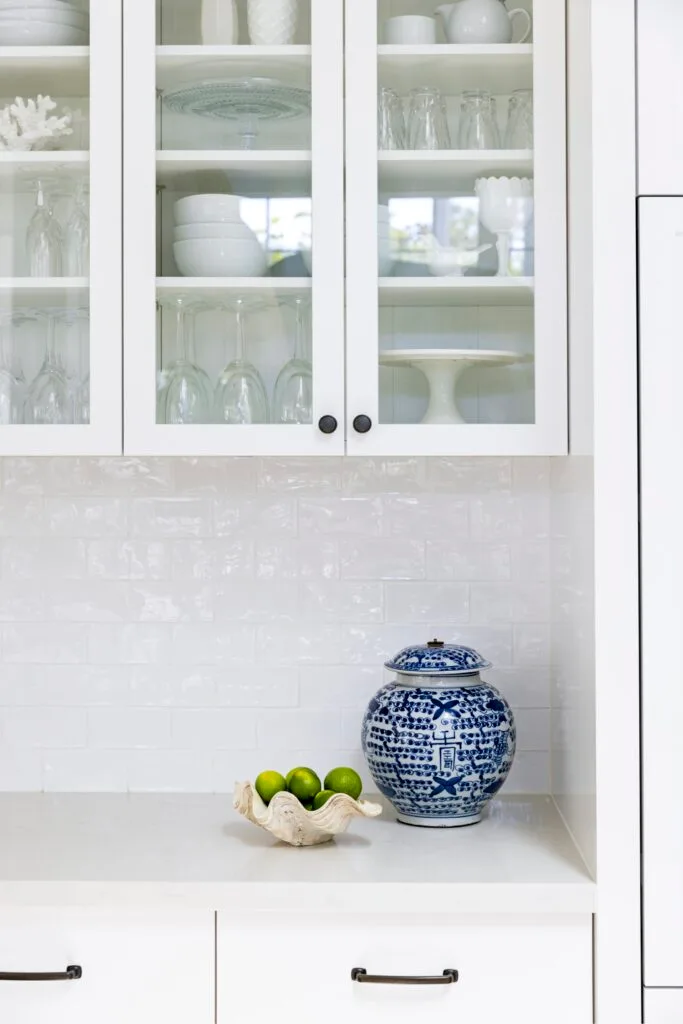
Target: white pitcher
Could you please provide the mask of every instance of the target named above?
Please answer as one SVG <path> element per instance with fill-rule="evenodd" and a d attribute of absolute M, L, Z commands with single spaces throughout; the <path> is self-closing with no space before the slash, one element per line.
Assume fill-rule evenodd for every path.
<path fill-rule="evenodd" d="M 526 10 L 520 8 L 508 11 L 501 0 L 456 0 L 456 2 L 442 5 L 434 12 L 442 18 L 447 41 L 456 44 L 506 44 L 512 42 L 513 30 L 513 19 L 518 16 L 526 18 L 527 28 L 519 42 L 524 43 L 532 33 L 532 17 Z"/>
<path fill-rule="evenodd" d="M 250 42 L 255 45 L 289 45 L 293 43 L 296 33 L 298 17 L 298 0 L 248 0 L 247 10 Z"/>
<path fill-rule="evenodd" d="M 201 23 L 202 41 L 204 45 L 235 45 L 238 41 L 239 29 L 238 14 L 235 0 L 202 0 L 202 14 Z"/>

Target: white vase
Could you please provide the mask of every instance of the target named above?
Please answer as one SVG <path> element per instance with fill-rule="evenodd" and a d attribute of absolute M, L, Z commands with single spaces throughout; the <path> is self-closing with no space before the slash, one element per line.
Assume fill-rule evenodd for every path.
<path fill-rule="evenodd" d="M 248 0 L 248 25 L 250 41 L 253 45 L 289 45 L 293 43 L 296 34 L 298 15 L 298 0 Z"/>
<path fill-rule="evenodd" d="M 202 0 L 202 18 L 201 23 L 202 39 L 203 45 L 233 45 L 238 43 L 239 29 L 238 14 L 235 0 Z"/>

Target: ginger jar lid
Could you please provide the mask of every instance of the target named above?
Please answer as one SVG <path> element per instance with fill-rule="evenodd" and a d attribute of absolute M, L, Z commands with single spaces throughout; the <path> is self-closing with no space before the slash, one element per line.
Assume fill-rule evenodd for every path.
<path fill-rule="evenodd" d="M 490 668 L 491 664 L 472 648 L 455 644 L 449 644 L 436 639 L 426 644 L 405 648 L 392 659 L 385 663 L 385 667 L 403 675 L 460 676 L 477 674 L 481 670 Z"/>

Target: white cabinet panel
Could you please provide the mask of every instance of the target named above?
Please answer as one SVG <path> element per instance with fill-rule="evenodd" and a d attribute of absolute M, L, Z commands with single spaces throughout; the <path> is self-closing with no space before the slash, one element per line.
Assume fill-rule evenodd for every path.
<path fill-rule="evenodd" d="M 683 199 L 656 198 L 640 200 L 640 334 L 641 410 L 643 752 L 644 939 L 644 980 L 650 986 L 683 986 L 683 814 L 680 797 L 683 774 L 680 755 L 680 722 L 683 717 L 683 688 L 679 667 L 683 660 L 683 589 L 681 585 L 683 550 L 680 509 L 681 434 L 679 425 L 680 383 L 683 378 L 683 304 L 681 300 L 683 277 Z"/>
<path fill-rule="evenodd" d="M 82 966 L 82 979 L 66 981 L 0 981 L 0 1019 L 8 1024 L 125 1024 L 214 1024 L 214 916 L 211 912 L 147 913 L 68 910 L 20 910 L 0 914 L 0 972 L 63 972 L 69 964 Z"/>
<path fill-rule="evenodd" d="M 638 31 L 639 175 L 638 192 L 643 195 L 678 195 L 683 193 L 683 92 L 680 87 L 680 77 L 683 31 L 683 6 L 679 0 L 638 0 Z"/>
<path fill-rule="evenodd" d="M 521 1021 L 530 1024 L 590 1024 L 592 1020 L 592 938 L 590 917 L 506 919 L 482 916 L 452 920 L 398 915 L 384 919 L 313 916 L 283 919 L 272 916 L 235 917 L 219 914 L 218 939 L 218 1024 L 252 1020 L 277 1020 L 282 1024 L 313 1024 L 323 1018 L 327 1024 L 400 1024 L 440 1017 L 447 1020 L 492 1022 L 500 1020 Z M 456 984 L 427 986 L 364 984 L 351 980 L 352 968 L 365 968 L 370 975 L 420 975 L 440 977 L 447 968 L 459 971 Z"/>
<path fill-rule="evenodd" d="M 680 1024 L 683 1019 L 683 988 L 681 989 L 646 989 L 644 996 L 644 1024 Z"/>

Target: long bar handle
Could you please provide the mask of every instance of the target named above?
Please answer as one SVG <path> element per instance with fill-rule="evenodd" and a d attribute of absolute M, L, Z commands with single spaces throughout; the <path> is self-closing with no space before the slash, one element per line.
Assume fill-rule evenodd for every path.
<path fill-rule="evenodd" d="M 351 973 L 351 980 L 358 983 L 388 985 L 401 985 L 426 986 L 455 984 L 459 979 L 459 972 L 454 969 L 446 969 L 441 976 L 405 976 L 383 975 L 370 975 L 365 968 L 354 968 Z"/>
<path fill-rule="evenodd" d="M 64 972 L 48 973 L 39 973 L 29 972 L 25 973 L 17 972 L 0 972 L 0 982 L 45 982 L 78 980 L 82 978 L 83 972 L 81 966 L 75 965 L 69 965 Z"/>

